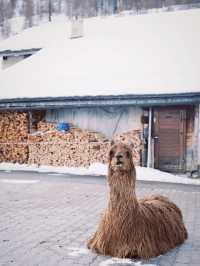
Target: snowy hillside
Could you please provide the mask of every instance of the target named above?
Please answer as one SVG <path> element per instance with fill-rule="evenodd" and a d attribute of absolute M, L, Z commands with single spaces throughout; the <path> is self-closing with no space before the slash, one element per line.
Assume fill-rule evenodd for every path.
<path fill-rule="evenodd" d="M 159 10 L 170 11 L 178 9 L 187 9 L 193 7 L 200 7 L 200 0 L 171 0 L 169 1 L 163 0 L 101 0 L 53 0 L 0 0 L 0 41 L 22 31 L 22 30 L 36 25 L 40 25 L 61 15 L 65 16 L 69 18 L 76 15 L 84 17 L 100 16 L 109 15 L 127 10 L 134 12 L 132 13 L 156 12 Z"/>

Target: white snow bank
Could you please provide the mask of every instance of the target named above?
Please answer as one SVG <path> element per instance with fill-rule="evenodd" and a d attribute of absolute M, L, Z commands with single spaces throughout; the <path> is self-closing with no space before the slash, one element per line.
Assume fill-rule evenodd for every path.
<path fill-rule="evenodd" d="M 0 163 L 0 170 L 7 171 L 35 171 L 41 173 L 58 173 L 62 174 L 85 175 L 89 175 L 96 176 L 107 175 L 107 165 L 99 163 L 95 163 L 93 164 L 88 168 L 81 167 L 75 168 L 64 167 L 46 166 L 41 166 L 39 167 L 35 165 L 18 164 L 6 163 Z M 167 182 L 174 183 L 200 185 L 200 179 L 195 179 L 184 177 L 179 176 L 171 174 L 154 169 L 151 168 L 139 167 L 140 166 L 136 167 L 137 177 L 138 180 L 149 181 Z"/>
<path fill-rule="evenodd" d="M 29 29 L 30 33 L 29 39 L 39 40 L 48 32 L 50 33 L 43 50 L 0 73 L 1 94 L 0 99 L 6 99 L 10 98 L 59 97 L 111 95 L 150 94 L 194 92 L 200 92 L 200 55 L 199 51 L 200 43 L 200 9 L 193 10 L 148 14 L 137 16 L 125 16 L 101 18 L 92 18 L 84 20 L 84 38 L 68 39 L 68 23 L 56 23 L 48 24 L 38 27 L 37 34 L 32 34 L 33 29 Z M 4 43 L 5 47 L 10 45 Z"/>
<path fill-rule="evenodd" d="M 115 258 L 111 258 L 101 262 L 99 265 L 100 266 L 108 266 L 113 265 L 115 266 L 119 264 L 119 265 L 123 265 L 128 266 L 126 265 L 137 266 L 157 266 L 157 264 L 149 264 L 143 263 L 139 261 L 138 262 L 130 259 L 125 259 L 117 258 L 113 257 Z"/>
<path fill-rule="evenodd" d="M 28 180 L 20 179 L 22 180 L 16 179 L 0 179 L 0 182 L 12 184 L 34 184 L 40 182 L 40 180 Z"/>

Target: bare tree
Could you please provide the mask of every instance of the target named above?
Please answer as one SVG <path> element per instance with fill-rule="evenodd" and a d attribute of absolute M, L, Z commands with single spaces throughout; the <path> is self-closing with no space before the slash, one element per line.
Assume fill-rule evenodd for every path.
<path fill-rule="evenodd" d="M 31 0 L 26 0 L 24 4 L 24 8 L 25 22 L 24 28 L 32 27 L 33 25 L 34 8 L 33 1 Z"/>
<path fill-rule="evenodd" d="M 52 19 L 52 0 L 48 0 L 48 16 L 50 23 Z"/>

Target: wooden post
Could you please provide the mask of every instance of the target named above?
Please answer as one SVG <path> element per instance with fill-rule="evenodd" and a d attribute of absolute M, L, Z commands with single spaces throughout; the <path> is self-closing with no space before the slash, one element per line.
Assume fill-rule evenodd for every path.
<path fill-rule="evenodd" d="M 32 116 L 32 111 L 29 111 L 28 114 L 28 125 L 29 133 L 32 133 L 33 130 L 32 125 L 32 119 L 33 121 Z"/>
<path fill-rule="evenodd" d="M 152 167 L 152 148 L 151 150 L 152 146 L 152 109 L 150 106 L 149 111 L 149 119 L 148 134 L 148 149 L 147 162 L 147 166 L 148 168 Z"/>

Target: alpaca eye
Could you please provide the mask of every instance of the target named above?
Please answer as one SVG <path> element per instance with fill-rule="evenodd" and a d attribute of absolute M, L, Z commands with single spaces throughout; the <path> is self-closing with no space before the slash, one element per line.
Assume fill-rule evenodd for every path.
<path fill-rule="evenodd" d="M 127 159 L 128 158 L 130 158 L 131 157 L 130 152 L 126 152 Z"/>
<path fill-rule="evenodd" d="M 113 157 L 114 153 L 113 151 L 110 151 L 109 155 L 111 156 L 109 157 Z"/>

